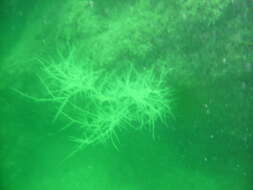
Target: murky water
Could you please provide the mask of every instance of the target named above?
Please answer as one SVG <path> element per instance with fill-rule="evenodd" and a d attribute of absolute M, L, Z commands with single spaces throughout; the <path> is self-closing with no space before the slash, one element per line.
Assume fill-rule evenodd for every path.
<path fill-rule="evenodd" d="M 214 190 L 252 190 L 253 106 L 253 53 L 253 6 L 252 1 L 228 0 L 209 2 L 204 1 L 142 0 L 117 1 L 113 0 L 31 1 L 5 0 L 1 2 L 0 75 L 0 190 L 49 190 L 53 189 L 72 190 L 169 190 Z"/>

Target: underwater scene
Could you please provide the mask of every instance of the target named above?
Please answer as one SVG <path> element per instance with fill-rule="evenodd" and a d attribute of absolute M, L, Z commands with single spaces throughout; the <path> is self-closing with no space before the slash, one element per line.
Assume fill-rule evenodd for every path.
<path fill-rule="evenodd" d="M 185 190 L 253 190 L 253 20 L 253 0 L 247 0 L 42 0 L 1 0 L 0 5 L 0 20 L 1 24 L 0 37 L 0 190 Z"/>

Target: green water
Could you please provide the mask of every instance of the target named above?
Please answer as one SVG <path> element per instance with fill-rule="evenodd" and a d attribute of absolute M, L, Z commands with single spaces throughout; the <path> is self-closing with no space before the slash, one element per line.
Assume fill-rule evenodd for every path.
<path fill-rule="evenodd" d="M 253 5 L 251 0 L 218 0 L 214 1 L 190 0 L 181 1 L 167 0 L 74 0 L 36 1 L 2 0 L 0 4 L 1 33 L 0 38 L 0 190 L 201 190 L 252 190 L 253 167 L 252 165 L 253 131 Z"/>

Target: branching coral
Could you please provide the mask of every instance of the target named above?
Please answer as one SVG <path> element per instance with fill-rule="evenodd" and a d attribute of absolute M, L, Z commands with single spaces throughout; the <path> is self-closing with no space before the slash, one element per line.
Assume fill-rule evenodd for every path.
<path fill-rule="evenodd" d="M 165 75 L 156 72 L 155 68 L 151 68 L 151 69 L 140 72 L 132 67 L 132 68 L 123 75 L 120 79 L 116 80 L 114 85 L 112 87 L 113 90 L 110 90 L 111 96 L 116 98 L 121 104 L 126 106 L 129 113 L 128 119 L 131 123 L 131 121 L 138 121 L 139 128 L 143 128 L 145 126 L 150 126 L 154 127 L 155 121 L 159 120 L 163 120 L 166 118 L 165 114 L 171 114 L 171 103 L 172 99 L 171 94 L 171 90 L 166 86 L 165 81 Z"/>
<path fill-rule="evenodd" d="M 117 138 L 117 131 L 122 128 L 130 127 L 138 129 L 142 129 L 148 126 L 154 133 L 155 122 L 159 120 L 164 121 L 171 112 L 171 92 L 165 83 L 167 75 L 165 69 L 158 69 L 154 67 L 144 70 L 139 71 L 131 64 L 128 69 L 121 73 L 103 69 L 99 68 L 94 68 L 91 63 L 77 60 L 73 51 L 66 57 L 59 53 L 59 59 L 54 59 L 50 61 L 40 61 L 42 65 L 42 75 L 40 75 L 40 80 L 47 92 L 48 97 L 42 99 L 32 98 L 38 101 L 43 100 L 49 101 L 54 104 L 58 105 L 55 116 L 55 120 L 63 117 L 68 120 L 69 125 L 77 126 L 80 131 L 80 137 L 73 137 L 73 140 L 79 144 L 74 153 L 85 146 L 92 144 L 106 141 L 108 139 L 113 139 Z"/>
<path fill-rule="evenodd" d="M 96 83 L 101 75 L 101 71 L 96 71 L 90 67 L 90 65 L 86 63 L 78 62 L 74 57 L 72 52 L 66 57 L 60 55 L 58 60 L 52 60 L 49 62 L 41 61 L 42 64 L 43 76 L 40 77 L 42 83 L 47 91 L 49 96 L 49 100 L 60 103 L 58 109 L 55 119 L 57 119 L 59 115 L 61 115 L 67 105 L 72 107 L 72 109 L 77 109 L 76 102 L 81 105 L 88 102 L 85 100 L 90 98 L 88 96 L 96 96 L 95 94 L 99 92 L 96 87 Z"/>

